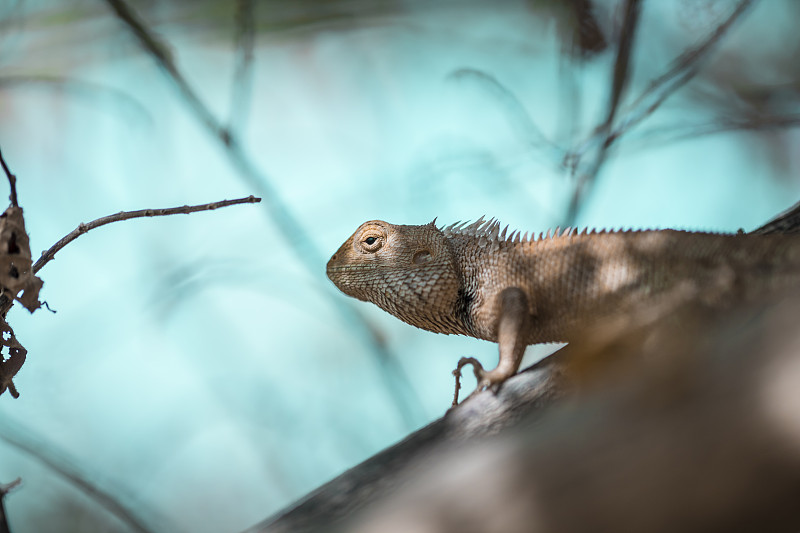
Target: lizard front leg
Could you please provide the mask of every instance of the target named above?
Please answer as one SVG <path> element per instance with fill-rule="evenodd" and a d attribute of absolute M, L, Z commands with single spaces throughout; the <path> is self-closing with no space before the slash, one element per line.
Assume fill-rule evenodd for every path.
<path fill-rule="evenodd" d="M 468 364 L 472 365 L 478 384 L 477 388 L 470 396 L 488 388 L 495 388 L 515 374 L 518 370 L 527 345 L 526 341 L 531 322 L 529 299 L 521 288 L 511 287 L 502 291 L 499 296 L 499 312 L 497 341 L 499 345 L 499 361 L 497 367 L 490 371 L 486 371 L 477 359 L 470 357 L 462 357 L 453 373 L 456 377 L 456 389 L 453 405 L 457 404 L 458 391 L 460 387 L 460 379 L 461 369 Z"/>

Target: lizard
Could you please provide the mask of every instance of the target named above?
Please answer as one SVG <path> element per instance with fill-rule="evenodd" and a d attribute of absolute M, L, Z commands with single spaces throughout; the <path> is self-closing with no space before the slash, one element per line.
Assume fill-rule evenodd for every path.
<path fill-rule="evenodd" d="M 473 357 L 462 357 L 454 373 L 458 377 L 464 365 L 471 364 L 478 382 L 475 392 L 497 388 L 518 371 L 526 347 L 531 344 L 572 341 L 583 324 L 664 294 L 681 284 L 689 284 L 704 304 L 720 306 L 800 284 L 800 235 L 786 223 L 796 224 L 800 209 L 800 205 L 752 233 L 712 233 L 675 230 L 557 230 L 536 236 L 509 230 L 494 219 L 438 227 L 435 221 L 422 225 L 395 225 L 379 220 L 364 222 L 327 262 L 327 277 L 346 295 L 374 304 L 410 325 L 437 333 L 464 335 L 499 343 L 499 363 L 488 371 Z"/>

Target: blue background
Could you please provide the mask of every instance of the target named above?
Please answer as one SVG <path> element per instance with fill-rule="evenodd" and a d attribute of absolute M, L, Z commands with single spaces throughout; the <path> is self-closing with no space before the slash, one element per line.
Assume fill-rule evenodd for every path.
<path fill-rule="evenodd" d="M 18 179 L 18 191 L 35 257 L 79 224 L 118 211 L 209 202 L 256 194 L 265 202 L 176 217 L 134 220 L 96 229 L 65 248 L 39 273 L 45 282 L 41 295 L 57 313 L 13 308 L 8 318 L 29 357 L 15 381 L 22 398 L 0 397 L 0 483 L 22 476 L 23 485 L 5 499 L 13 531 L 130 531 L 129 526 L 77 486 L 83 481 L 104 490 L 153 530 L 211 532 L 240 530 L 278 510 L 330 478 L 443 414 L 452 398 L 452 369 L 461 355 L 477 356 L 489 367 L 497 361 L 496 345 L 472 339 L 436 335 L 412 328 L 375 308 L 342 296 L 325 277 L 325 261 L 363 220 L 376 219 L 412 224 L 496 217 L 513 228 L 538 232 L 563 223 L 576 183 L 562 163 L 567 151 L 581 150 L 584 167 L 597 155 L 597 144 L 587 143 L 607 112 L 621 10 L 617 1 L 597 1 L 594 16 L 611 45 L 581 62 L 570 50 L 571 22 L 560 2 L 256 2 L 252 63 L 239 76 L 235 2 L 135 2 L 137 13 L 164 43 L 186 83 L 219 124 L 230 125 L 242 151 L 231 150 L 208 130 L 177 86 L 103 1 L 0 2 L 0 148 Z M 798 116 L 798 4 L 792 0 L 757 1 L 701 63 L 696 76 L 614 144 L 578 214 L 578 226 L 718 230 L 752 229 L 800 199 L 798 131 L 764 126 L 772 116 Z M 704 40 L 731 12 L 734 1 L 645 1 L 631 63 L 632 75 L 617 120 L 630 116 L 636 99 L 687 49 Z M 387 364 L 375 349 L 376 337 L 393 359 Z M 554 349 L 530 347 L 529 362 Z"/>

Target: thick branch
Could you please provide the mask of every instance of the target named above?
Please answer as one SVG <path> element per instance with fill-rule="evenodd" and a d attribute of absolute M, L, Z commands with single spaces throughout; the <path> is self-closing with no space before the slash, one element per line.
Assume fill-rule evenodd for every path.
<path fill-rule="evenodd" d="M 377 454 L 314 491 L 290 508 L 252 527 L 248 532 L 295 533 L 318 531 L 331 531 L 333 526 L 396 490 L 408 467 L 442 446 L 457 446 L 472 439 L 494 434 L 526 417 L 533 417 L 568 393 L 569 388 L 558 357 L 554 355 L 505 382 L 497 394 L 486 390 L 447 412 L 445 416 L 412 434 L 401 442 Z"/>
<path fill-rule="evenodd" d="M 225 200 L 206 204 L 191 206 L 186 205 L 179 207 L 163 209 L 146 209 L 134 211 L 122 212 L 100 218 L 86 224 L 82 223 L 74 230 L 61 239 L 49 249 L 43 253 L 33 266 L 33 272 L 37 273 L 43 266 L 53 259 L 56 253 L 83 234 L 98 227 L 111 223 L 136 218 L 147 217 L 166 216 L 178 214 L 187 214 L 202 211 L 212 210 L 233 205 L 248 203 L 258 203 L 262 199 L 252 196 L 233 200 Z"/>
<path fill-rule="evenodd" d="M 751 233 L 762 234 L 793 234 L 800 233 L 800 201 L 787 210 L 781 213 L 767 223 L 752 231 Z"/>
<path fill-rule="evenodd" d="M 612 355 L 626 354 L 625 361 L 613 374 L 595 375 L 591 386 L 583 387 L 573 403 L 556 406 L 536 421 L 460 447 L 443 446 L 429 456 L 407 466 L 397 492 L 362 516 L 360 527 L 350 523 L 336 531 L 367 533 L 490 531 L 499 533 L 646 532 L 652 533 L 724 531 L 797 531 L 800 525 L 797 497 L 800 486 L 800 388 L 800 337 L 795 326 L 800 304 L 796 297 L 781 302 L 771 301 L 725 313 L 704 313 L 692 305 L 668 319 L 642 331 L 644 336 L 622 334 L 613 345 Z M 594 351 L 593 342 L 586 342 L 573 355 L 594 357 L 605 353 Z"/>
<path fill-rule="evenodd" d="M 599 322 L 582 337 L 536 368 L 506 382 L 496 398 L 488 391 L 454 409 L 443 418 L 330 482 L 288 511 L 248 531 L 270 533 L 328 531 L 375 533 L 475 531 L 518 532 L 642 531 L 665 533 L 676 531 L 795 531 L 800 525 L 800 510 L 796 504 L 800 481 L 800 459 L 796 452 L 800 438 L 800 339 L 794 326 L 800 309 L 800 299 L 791 295 L 782 301 L 771 299 L 721 312 L 692 299 L 664 307 L 656 316 L 642 320 L 639 312 Z M 553 402 L 569 390 L 569 401 Z"/>

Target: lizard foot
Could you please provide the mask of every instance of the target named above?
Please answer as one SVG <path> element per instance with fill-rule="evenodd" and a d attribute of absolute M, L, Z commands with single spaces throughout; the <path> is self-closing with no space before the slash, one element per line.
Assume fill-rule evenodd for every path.
<path fill-rule="evenodd" d="M 474 374 L 478 383 L 478 385 L 475 390 L 466 398 L 468 399 L 477 393 L 483 390 L 491 384 L 489 383 L 483 383 L 486 381 L 485 377 L 487 373 L 477 359 L 473 357 L 462 357 L 459 361 L 456 368 L 452 373 L 455 377 L 455 387 L 454 398 L 452 404 L 453 407 L 459 404 L 458 397 L 461 386 L 461 372 L 463 367 L 467 365 L 472 365 Z"/>

